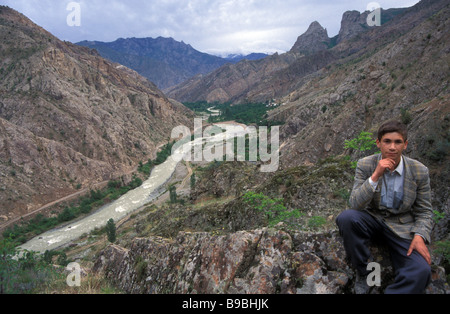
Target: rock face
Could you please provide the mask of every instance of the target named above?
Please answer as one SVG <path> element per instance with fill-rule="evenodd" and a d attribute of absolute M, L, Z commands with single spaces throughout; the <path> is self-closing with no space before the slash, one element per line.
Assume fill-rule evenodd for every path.
<path fill-rule="evenodd" d="M 102 252 L 95 265 L 93 271 L 102 273 L 127 293 L 170 294 L 329 294 L 354 293 L 354 283 L 355 273 L 345 260 L 345 254 L 341 240 L 336 232 L 331 232 L 318 234 L 296 233 L 292 235 L 284 231 L 269 229 L 261 229 L 250 231 L 242 231 L 228 235 L 216 236 L 206 233 L 180 233 L 173 241 L 155 237 L 134 239 L 129 248 L 125 248 L 115 245 L 110 245 Z M 381 266 L 381 287 L 373 287 L 372 293 L 380 293 L 392 280 L 393 275 L 387 252 L 374 247 L 372 252 Z M 433 282 L 428 289 L 428 293 L 442 293 L 449 292 L 444 280 L 442 270 L 437 267 L 433 272 Z"/>
<path fill-rule="evenodd" d="M 341 23 L 341 27 L 338 36 L 338 42 L 342 42 L 342 41 L 350 39 L 355 36 L 367 30 L 368 26 L 367 25 L 367 19 L 368 13 L 366 12 L 362 13 L 362 14 L 358 11 L 348 11 L 343 14 Z"/>
<path fill-rule="evenodd" d="M 309 27 L 307 31 L 303 35 L 299 36 L 296 42 L 292 48 L 290 52 L 298 52 L 304 54 L 309 54 L 314 53 L 318 51 L 329 49 L 330 39 L 326 30 L 315 20 Z"/>
<path fill-rule="evenodd" d="M 118 177 L 133 170 L 139 162 L 155 157 L 158 145 L 166 143 L 174 126 L 192 124 L 189 111 L 183 106 L 171 101 L 149 81 L 126 67 L 105 60 L 89 49 L 59 40 L 17 12 L 1 5 L 0 13 L 0 136 L 0 222 L 25 214 L 41 206 L 93 184 Z"/>

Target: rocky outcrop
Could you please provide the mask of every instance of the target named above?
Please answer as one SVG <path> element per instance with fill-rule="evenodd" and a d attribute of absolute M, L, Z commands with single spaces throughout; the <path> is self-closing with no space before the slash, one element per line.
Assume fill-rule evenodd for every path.
<path fill-rule="evenodd" d="M 368 12 L 361 13 L 358 11 L 346 11 L 343 15 L 341 22 L 341 27 L 338 36 L 338 42 L 342 42 L 342 41 L 350 39 L 359 34 L 366 31 L 369 27 L 367 23 Z"/>
<path fill-rule="evenodd" d="M 330 39 L 328 36 L 327 30 L 322 27 L 317 21 L 314 21 L 309 27 L 307 31 L 303 35 L 299 36 L 296 42 L 292 48 L 290 52 L 296 52 L 304 54 L 309 54 L 313 53 L 330 48 Z"/>
<path fill-rule="evenodd" d="M 281 230 L 267 229 L 261 229 L 250 231 L 242 231 L 228 235 L 216 236 L 209 233 L 192 233 L 182 232 L 173 240 L 156 237 L 134 239 L 128 248 L 112 245 L 103 250 L 95 263 L 93 271 L 103 274 L 127 293 L 139 294 L 143 293 L 156 294 L 331 294 L 354 293 L 355 273 L 347 263 L 341 239 L 336 232 L 314 234 L 310 233 L 300 233 L 290 234 Z M 392 281 L 393 275 L 388 256 L 385 250 L 374 247 L 372 251 L 376 260 L 381 266 L 381 286 L 372 288 L 372 293 L 380 293 Z M 450 293 L 442 268 L 433 267 L 433 281 L 427 290 L 428 293 Z"/>

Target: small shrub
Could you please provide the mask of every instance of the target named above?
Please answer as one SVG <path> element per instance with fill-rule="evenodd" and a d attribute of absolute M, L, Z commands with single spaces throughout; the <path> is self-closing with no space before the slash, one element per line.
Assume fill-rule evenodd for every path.
<path fill-rule="evenodd" d="M 288 210 L 283 204 L 283 199 L 272 199 L 261 193 L 256 193 L 250 191 L 243 196 L 244 202 L 252 206 L 256 209 L 264 214 L 267 220 L 269 227 L 275 227 L 278 223 L 283 222 L 291 228 L 298 228 L 299 226 L 298 218 L 301 218 L 304 214 L 300 210 L 296 209 L 292 210 Z"/>

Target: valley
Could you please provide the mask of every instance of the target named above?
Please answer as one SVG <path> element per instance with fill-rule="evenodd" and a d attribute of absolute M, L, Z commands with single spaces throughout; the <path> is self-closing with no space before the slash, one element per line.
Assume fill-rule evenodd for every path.
<path fill-rule="evenodd" d="M 188 60 L 193 48 L 170 39 L 121 39 L 113 43 L 87 42 L 77 45 L 61 41 L 19 13 L 4 6 L 0 7 L 0 128 L 0 225 L 12 227 L 16 221 L 25 224 L 43 209 L 44 219 L 57 219 L 68 210 L 83 205 L 83 197 L 57 202 L 78 194 L 91 195 L 104 192 L 105 197 L 76 220 L 62 221 L 41 233 L 26 232 L 20 236 L 20 248 L 46 254 L 53 249 L 51 263 L 56 264 L 61 256 L 82 266 L 86 278 L 99 277 L 123 293 L 174 294 L 234 294 L 238 293 L 277 294 L 354 293 L 355 273 L 345 259 L 345 252 L 334 222 L 338 214 L 347 209 L 358 159 L 376 152 L 375 146 L 367 151 L 345 147 L 349 140 L 357 140 L 363 132 L 374 139 L 379 125 L 385 120 L 398 119 L 408 126 L 409 134 L 407 155 L 424 163 L 430 172 L 435 222 L 432 233 L 433 281 L 426 293 L 433 294 L 449 293 L 448 282 L 449 264 L 448 255 L 450 207 L 450 95 L 448 87 L 450 70 L 449 3 L 443 0 L 423 0 L 411 8 L 383 10 L 383 25 L 370 27 L 364 25 L 368 12 L 350 11 L 343 13 L 340 33 L 332 39 L 317 20 L 297 40 L 289 52 L 228 63 L 217 60 L 211 68 L 210 55 Z M 132 61 L 129 56 L 146 41 L 148 51 L 157 40 L 165 50 L 176 52 L 175 59 L 200 63 L 203 73 L 176 73 L 177 80 L 164 78 L 157 86 L 144 72 L 130 69 L 124 60 L 140 63 L 152 74 L 173 73 L 175 69 L 161 68 L 150 61 Z M 226 160 L 227 146 L 222 140 L 214 147 L 211 140 L 194 136 L 196 128 L 203 136 L 213 123 L 223 130 L 232 126 L 239 130 L 257 130 L 258 135 L 277 135 L 277 141 L 261 147 L 244 140 L 245 161 Z M 196 146 L 217 160 L 173 158 L 171 133 L 179 127 L 186 132 L 188 152 Z M 374 288 L 373 293 L 381 293 L 392 278 L 393 270 L 383 249 L 371 247 L 383 268 L 383 286 Z M 276 171 L 262 171 L 269 162 L 247 157 L 258 148 L 279 162 Z M 104 58 L 100 47 L 122 52 L 120 64 Z M 116 225 L 116 241 L 109 242 L 104 226 L 111 217 Z M 2 242 L 13 236 L 4 229 Z M 187 70 L 187 65 L 179 65 L 177 71 Z"/>

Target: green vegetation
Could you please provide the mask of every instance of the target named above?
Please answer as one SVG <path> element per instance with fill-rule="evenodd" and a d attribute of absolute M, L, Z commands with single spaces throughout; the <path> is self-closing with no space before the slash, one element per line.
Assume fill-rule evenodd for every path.
<path fill-rule="evenodd" d="M 111 218 L 107 223 L 105 228 L 107 236 L 109 242 L 114 243 L 116 240 L 116 226 L 114 220 Z"/>
<path fill-rule="evenodd" d="M 51 251 L 47 251 L 42 255 L 32 252 L 24 251 L 21 255 L 15 246 L 15 242 L 10 239 L 0 239 L 0 294 L 47 294 L 60 293 L 101 294 L 120 293 L 117 289 L 112 286 L 110 282 L 101 275 L 96 275 L 88 274 L 85 278 L 83 275 L 81 287 L 69 287 L 67 284 L 67 274 L 64 270 L 70 262 L 64 252 Z"/>
<path fill-rule="evenodd" d="M 311 229 L 317 229 L 326 224 L 327 222 L 325 218 L 321 216 L 312 216 L 308 221 L 308 227 Z"/>
<path fill-rule="evenodd" d="M 161 164 L 165 162 L 172 152 L 172 148 L 176 141 L 172 141 L 163 146 L 161 150 L 157 153 L 157 156 L 155 160 L 153 160 L 149 159 L 147 163 L 144 165 L 141 161 L 139 164 L 138 171 L 147 175 L 150 175 L 152 169 L 156 166 Z"/>
<path fill-rule="evenodd" d="M 169 190 L 170 198 L 170 202 L 172 203 L 176 203 L 177 201 L 177 195 L 176 186 L 174 185 L 170 185 Z"/>
<path fill-rule="evenodd" d="M 345 149 L 349 149 L 356 150 L 358 153 L 358 158 L 362 157 L 362 154 L 367 151 L 373 150 L 377 145 L 376 144 L 376 140 L 373 139 L 373 134 L 369 132 L 362 131 L 357 137 L 351 140 L 346 140 L 345 143 L 344 147 Z M 356 169 L 357 161 L 353 161 L 352 163 L 352 167 Z"/>
<path fill-rule="evenodd" d="M 97 208 L 113 200 L 117 199 L 122 195 L 138 187 L 142 184 L 142 180 L 136 176 L 131 183 L 123 187 L 120 181 L 110 181 L 107 188 L 102 191 L 99 190 L 95 191 L 91 190 L 88 196 L 85 196 L 80 199 L 77 205 L 67 206 L 60 214 L 55 217 L 45 217 L 41 214 L 38 215 L 30 221 L 17 224 L 3 232 L 3 237 L 12 240 L 15 244 L 17 246 L 24 243 L 29 239 L 50 229 L 53 228 L 62 223 L 70 221 L 84 214 L 91 213 L 92 209 Z"/>
<path fill-rule="evenodd" d="M 445 213 L 442 213 L 437 210 L 434 210 L 433 213 L 433 219 L 436 224 L 438 224 L 441 220 L 445 218 Z"/>
<path fill-rule="evenodd" d="M 442 256 L 443 260 L 441 264 L 442 264 L 444 268 L 447 275 L 446 274 L 447 283 L 450 284 L 450 240 L 445 240 L 437 242 L 435 244 L 436 249 L 433 252 L 434 254 Z"/>
<path fill-rule="evenodd" d="M 0 239 L 0 294 L 31 293 L 33 289 L 35 289 L 47 281 L 53 280 L 59 275 L 53 266 L 33 252 L 25 252 L 20 256 L 19 256 L 14 242 L 9 239 Z"/>
<path fill-rule="evenodd" d="M 191 190 L 195 188 L 196 182 L 196 175 L 197 174 L 193 173 L 190 178 L 190 186 Z"/>
<path fill-rule="evenodd" d="M 270 106 L 265 103 L 251 103 L 236 105 L 228 103 L 221 104 L 217 103 L 212 104 L 202 101 L 198 102 L 192 103 L 184 103 L 184 105 L 199 114 L 202 113 L 207 113 L 209 108 L 220 111 L 219 116 L 209 116 L 208 122 L 212 123 L 228 121 L 234 121 L 245 124 L 250 125 L 252 124 L 260 126 L 269 126 L 281 124 L 283 122 L 278 122 L 267 121 L 267 112 L 277 107 L 278 106 Z"/>
<path fill-rule="evenodd" d="M 407 125 L 412 122 L 413 119 L 411 113 L 407 110 L 403 108 L 401 110 L 401 120 L 403 124 Z"/>
<path fill-rule="evenodd" d="M 250 191 L 243 195 L 243 201 L 265 215 L 267 223 L 269 227 L 274 227 L 281 223 L 283 223 L 288 229 L 295 230 L 308 229 L 315 230 L 325 225 L 327 221 L 323 216 L 313 216 L 307 220 L 306 224 L 300 219 L 305 217 L 305 213 L 298 209 L 288 210 L 283 204 L 283 199 L 280 198 L 272 199 L 261 193 L 257 193 Z"/>
<path fill-rule="evenodd" d="M 256 193 L 251 191 L 246 193 L 243 197 L 244 203 L 248 204 L 264 214 L 266 216 L 269 227 L 273 227 L 282 222 L 286 224 L 290 227 L 298 228 L 298 221 L 296 220 L 304 215 L 300 210 L 288 210 L 283 204 L 283 199 L 272 199 L 261 193 Z"/>

